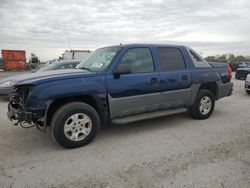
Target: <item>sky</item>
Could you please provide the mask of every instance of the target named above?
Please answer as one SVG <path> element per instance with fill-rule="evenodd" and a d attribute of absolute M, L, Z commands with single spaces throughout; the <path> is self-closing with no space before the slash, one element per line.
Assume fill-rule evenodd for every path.
<path fill-rule="evenodd" d="M 69 0 L 0 0 L 0 49 L 7 49 L 26 50 L 27 58 L 31 53 L 35 53 L 42 61 L 57 58 L 67 49 L 89 49 L 93 50 L 104 46 L 131 43 L 148 43 L 177 44 L 186 45 L 191 47 L 204 56 L 228 53 L 232 53 L 236 55 L 250 55 L 250 0 L 244 0 L 168 0 Z"/>

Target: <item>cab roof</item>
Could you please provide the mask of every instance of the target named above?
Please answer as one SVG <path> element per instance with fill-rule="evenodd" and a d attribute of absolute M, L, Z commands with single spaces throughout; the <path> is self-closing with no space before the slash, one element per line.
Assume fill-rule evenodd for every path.
<path fill-rule="evenodd" d="M 128 44 L 124 44 L 109 46 L 105 46 L 108 47 L 120 47 L 118 46 L 123 47 L 147 47 L 151 46 L 160 47 L 176 47 L 181 48 L 185 48 L 187 47 L 183 45 L 173 44 L 162 44 L 146 43 L 130 43 Z"/>

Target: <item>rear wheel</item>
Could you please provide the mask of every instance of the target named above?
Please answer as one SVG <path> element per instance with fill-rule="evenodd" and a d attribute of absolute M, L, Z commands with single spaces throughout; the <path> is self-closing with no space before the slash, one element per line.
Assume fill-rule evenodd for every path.
<path fill-rule="evenodd" d="M 247 91 L 246 89 L 246 93 L 249 94 L 250 94 L 250 91 Z"/>
<path fill-rule="evenodd" d="M 66 148 L 73 148 L 80 147 L 86 145 L 92 141 L 95 137 L 99 129 L 100 125 L 100 121 L 99 116 L 95 109 L 91 106 L 87 104 L 80 102 L 71 102 L 59 108 L 53 116 L 51 123 L 51 130 L 52 136 L 57 143 Z"/>
<path fill-rule="evenodd" d="M 192 117 L 196 119 L 207 119 L 212 113 L 214 109 L 215 101 L 213 93 L 210 91 L 205 89 L 201 89 L 203 90 L 200 90 L 197 96 L 194 104 L 189 110 Z"/>

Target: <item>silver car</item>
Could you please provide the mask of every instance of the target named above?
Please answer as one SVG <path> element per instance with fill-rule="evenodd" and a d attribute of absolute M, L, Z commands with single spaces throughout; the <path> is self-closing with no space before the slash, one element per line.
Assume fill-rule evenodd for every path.
<path fill-rule="evenodd" d="M 250 93 L 250 74 L 248 74 L 246 79 L 245 82 L 245 90 L 249 95 Z"/>
<path fill-rule="evenodd" d="M 57 70 L 70 69 L 74 69 L 80 62 L 81 61 L 72 60 L 70 61 L 61 61 L 57 63 L 50 64 L 46 66 L 42 67 L 35 72 L 38 72 L 48 71 Z M 22 77 L 25 75 L 23 74 L 19 75 L 18 75 L 5 78 L 0 80 L 0 96 L 4 96 L 8 95 L 12 92 L 14 91 L 13 84 L 14 86 L 14 81 L 20 77 Z M 28 74 L 32 74 L 30 73 L 25 73 Z"/>

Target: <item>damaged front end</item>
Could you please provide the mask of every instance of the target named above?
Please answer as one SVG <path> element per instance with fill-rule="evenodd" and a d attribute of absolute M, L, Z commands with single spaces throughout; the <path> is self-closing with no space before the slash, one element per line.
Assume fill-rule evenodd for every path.
<path fill-rule="evenodd" d="M 46 130 L 40 128 L 43 127 L 43 122 L 41 121 L 44 114 L 43 110 L 39 110 L 32 108 L 31 109 L 29 105 L 27 105 L 27 101 L 30 93 L 33 87 L 31 86 L 23 86 L 21 87 L 17 87 L 15 92 L 14 92 L 10 98 L 10 100 L 8 106 L 8 110 L 7 114 L 8 118 L 12 121 L 17 121 L 13 124 L 15 125 L 19 125 L 23 127 L 24 128 L 30 128 L 36 126 L 41 130 L 44 131 Z"/>
<path fill-rule="evenodd" d="M 7 112 L 8 117 L 11 121 L 14 120 L 18 121 L 14 124 L 17 125 L 22 122 L 28 122 L 26 123 L 31 124 L 32 122 L 32 114 L 33 113 L 24 111 L 21 107 L 19 98 L 16 96 L 12 96 L 8 105 L 8 114 Z"/>

